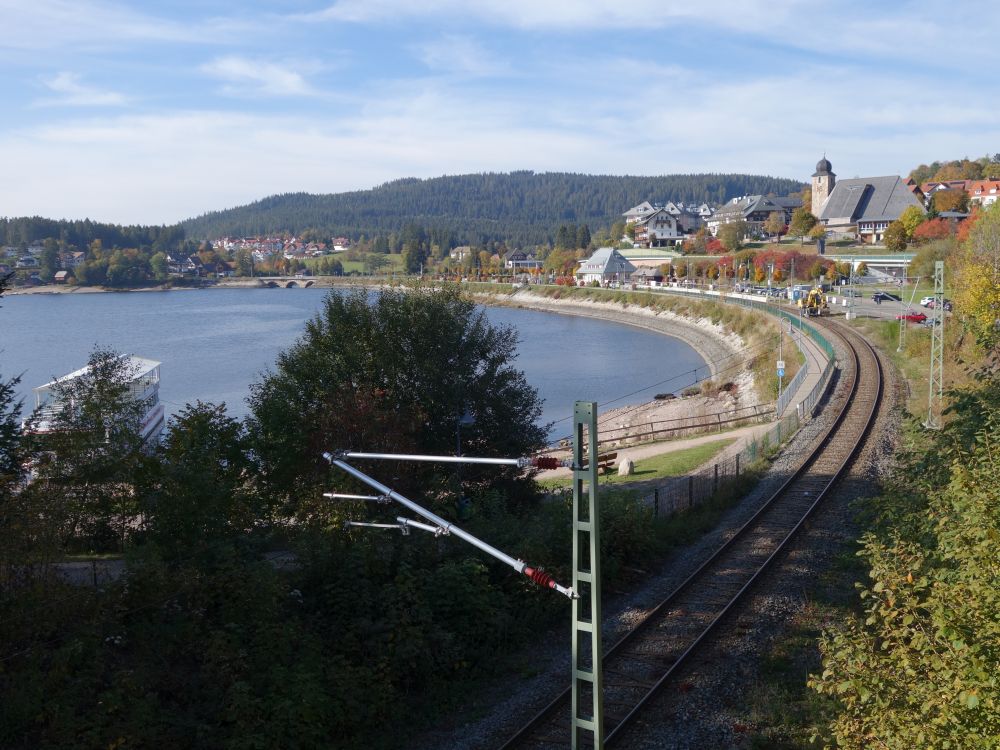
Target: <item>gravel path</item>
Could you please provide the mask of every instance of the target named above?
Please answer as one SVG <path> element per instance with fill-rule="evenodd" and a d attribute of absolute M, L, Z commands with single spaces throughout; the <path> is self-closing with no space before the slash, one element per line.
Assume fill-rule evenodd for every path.
<path fill-rule="evenodd" d="M 650 712 L 658 717 L 656 723 L 636 723 L 620 746 L 640 748 L 749 748 L 747 730 L 752 729 L 750 692 L 761 683 L 761 655 L 786 632 L 787 623 L 809 606 L 810 592 L 843 551 L 850 548 L 858 534 L 852 523 L 851 501 L 871 495 L 891 466 L 891 453 L 899 426 L 898 412 L 894 411 L 899 382 L 883 357 L 886 374 L 886 391 L 875 427 L 853 469 L 784 558 L 757 588 L 756 595 L 721 628 L 722 647 L 738 655 L 737 663 L 713 664 L 711 659 L 696 660 L 684 678 L 688 691 Z M 430 732 L 407 744 L 417 750 L 494 748 L 569 682 L 569 628 L 560 628 L 537 641 L 542 645 L 521 653 L 520 662 L 531 667 L 531 675 L 515 674 L 497 678 L 467 702 L 464 714 L 453 716 L 452 725 Z M 606 595 L 604 635 L 606 645 L 631 627 L 696 568 L 699 563 L 748 519 L 802 459 L 806 448 L 825 429 L 836 410 L 824 408 L 774 460 L 769 471 L 755 490 L 727 513 L 714 530 L 666 559 L 635 592 L 615 597 Z M 842 398 L 844 389 L 835 377 L 829 400 Z M 818 651 L 806 655 L 818 664 Z"/>

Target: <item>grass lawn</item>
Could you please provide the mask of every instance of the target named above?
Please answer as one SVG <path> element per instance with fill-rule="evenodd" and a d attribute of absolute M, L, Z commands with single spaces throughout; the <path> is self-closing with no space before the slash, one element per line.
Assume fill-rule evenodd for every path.
<path fill-rule="evenodd" d="M 600 484 L 615 485 L 626 485 L 632 482 L 659 479 L 688 474 L 708 461 L 726 447 L 733 443 L 736 438 L 725 438 L 694 447 L 650 457 L 636 461 L 634 474 L 625 478 L 615 473 L 600 476 Z M 551 488 L 570 487 L 573 480 L 569 477 L 542 480 L 538 482 L 544 487 Z"/>

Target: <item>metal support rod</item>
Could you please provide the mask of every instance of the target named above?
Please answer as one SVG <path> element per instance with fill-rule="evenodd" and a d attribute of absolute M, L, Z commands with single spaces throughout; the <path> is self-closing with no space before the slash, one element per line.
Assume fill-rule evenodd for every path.
<path fill-rule="evenodd" d="M 488 465 L 504 465 L 522 468 L 534 467 L 543 468 L 557 468 L 561 466 L 570 467 L 572 462 L 542 456 L 511 458 L 500 458 L 434 455 L 366 453 L 362 452 L 343 451 L 335 454 L 324 454 L 324 456 L 331 455 L 335 458 L 349 458 L 371 460 L 387 460 Z"/>
<path fill-rule="evenodd" d="M 383 495 L 371 496 L 373 495 L 363 495 L 339 493 L 323 493 L 323 497 L 331 499 L 343 499 L 369 501 L 376 502 L 382 504 L 387 504 L 391 501 L 387 496 Z"/>
<path fill-rule="evenodd" d="M 409 530 L 403 524 L 373 523 L 369 522 L 347 521 L 343 524 L 348 527 L 361 527 L 385 529 L 400 530 L 405 535 L 409 534 Z"/>
<path fill-rule="evenodd" d="M 445 530 L 445 532 L 459 538 L 511 567 L 530 578 L 539 585 L 551 588 L 572 599 L 578 598 L 572 587 L 564 587 L 556 583 L 549 575 L 518 560 L 495 548 L 430 511 L 327 452 L 322 455 L 329 462 L 370 487 L 396 501 L 413 512 Z"/>
<path fill-rule="evenodd" d="M 424 455 L 404 454 L 391 454 L 352 452 L 348 451 L 338 455 L 344 458 L 378 460 L 391 460 L 421 462 L 429 462 L 452 463 L 502 465 L 519 466 L 521 459 L 493 458 L 477 458 L 461 456 Z"/>
<path fill-rule="evenodd" d="M 436 536 L 449 535 L 449 531 L 445 528 L 438 526 L 427 524 L 403 517 L 397 517 L 397 521 L 401 526 L 408 527 L 412 527 L 432 533 Z"/>

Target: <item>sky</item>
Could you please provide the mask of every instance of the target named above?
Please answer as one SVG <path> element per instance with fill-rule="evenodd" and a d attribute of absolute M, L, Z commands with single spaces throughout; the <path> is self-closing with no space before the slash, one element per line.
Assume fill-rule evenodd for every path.
<path fill-rule="evenodd" d="M 717 0 L 324 0 L 222 1 L 0 0 L 0 216 L 34 215 L 129 224 L 167 224 L 286 192 L 329 193 L 371 188 L 396 178 L 520 170 L 649 175 L 700 172 L 741 172 L 808 180 L 824 152 L 840 178 L 908 173 L 917 164 L 1000 152 L 1000 87 L 991 50 L 1000 21 L 1000 3 L 913 1 Z"/>

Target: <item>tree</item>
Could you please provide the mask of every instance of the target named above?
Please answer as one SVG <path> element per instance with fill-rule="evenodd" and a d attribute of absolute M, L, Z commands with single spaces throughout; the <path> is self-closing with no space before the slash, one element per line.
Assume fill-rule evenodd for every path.
<path fill-rule="evenodd" d="M 374 274 L 390 264 L 389 258 L 385 255 L 374 253 L 369 253 L 364 256 L 363 262 L 365 273 Z"/>
<path fill-rule="evenodd" d="M 773 236 L 777 235 L 780 240 L 780 235 L 785 229 L 784 213 L 779 211 L 775 211 L 770 213 L 762 228 L 769 234 Z"/>
<path fill-rule="evenodd" d="M 946 239 L 952 235 L 953 231 L 951 222 L 947 219 L 938 218 L 936 219 L 930 219 L 920 224 L 912 234 L 912 239 L 915 244 L 921 244 L 929 241 Z"/>
<path fill-rule="evenodd" d="M 931 199 L 931 206 L 933 211 L 937 213 L 946 211 L 967 212 L 969 207 L 969 195 L 963 190 L 945 190 L 935 192 Z"/>
<path fill-rule="evenodd" d="M 817 218 L 804 207 L 801 207 L 794 210 L 791 221 L 789 225 L 789 233 L 800 238 L 800 240 L 806 236 L 809 232 L 817 223 Z"/>
<path fill-rule="evenodd" d="M 403 265 L 406 273 L 413 274 L 421 273 L 423 268 L 427 261 L 428 257 L 428 251 L 424 245 L 415 241 L 409 241 L 404 245 L 402 255 Z"/>
<path fill-rule="evenodd" d="M 58 271 L 61 265 L 59 247 L 58 242 L 51 238 L 47 238 L 44 243 L 43 250 L 40 257 L 40 276 L 43 281 L 48 283 L 52 281 L 55 273 Z"/>
<path fill-rule="evenodd" d="M 167 256 L 162 252 L 157 252 L 150 259 L 150 269 L 154 279 L 161 282 L 166 280 L 169 276 L 169 271 L 167 261 Z"/>
<path fill-rule="evenodd" d="M 822 638 L 823 672 L 810 678 L 811 687 L 835 701 L 836 712 L 824 745 L 860 750 L 876 746 L 904 748 L 994 748 L 1000 741 L 1000 649 L 1000 590 L 996 585 L 997 549 L 1000 527 L 996 499 L 1000 494 L 1000 479 L 995 466 L 996 436 L 1000 427 L 1000 384 L 995 373 L 980 372 L 975 386 L 953 394 L 952 417 L 941 434 L 931 433 L 926 453 L 909 456 L 887 484 L 883 496 L 873 501 L 874 527 L 864 538 L 861 555 L 869 567 L 868 580 L 861 588 L 862 616 L 827 631 Z"/>
<path fill-rule="evenodd" d="M 913 236 L 913 232 L 926 220 L 926 215 L 922 208 L 915 205 L 910 205 L 901 213 L 898 220 L 905 230 L 907 242 Z"/>
<path fill-rule="evenodd" d="M 905 226 L 898 220 L 890 223 L 884 234 L 883 239 L 886 249 L 892 252 L 900 252 L 906 249 L 907 245 L 907 235 Z"/>
<path fill-rule="evenodd" d="M 591 241 L 591 234 L 587 224 L 581 224 L 577 230 L 576 243 L 576 248 L 586 249 L 590 247 Z"/>
<path fill-rule="evenodd" d="M 252 467 L 247 451 L 245 432 L 242 424 L 226 415 L 225 407 L 198 402 L 186 406 L 171 422 L 158 453 L 160 459 L 156 490 L 148 494 L 145 501 L 146 525 L 150 538 L 168 558 L 188 557 L 195 551 L 202 558 L 219 554 L 219 542 L 242 536 L 261 519 L 251 487 Z"/>
<path fill-rule="evenodd" d="M 143 451 L 142 422 L 148 406 L 133 393 L 131 385 L 135 373 L 130 358 L 108 349 L 97 348 L 89 357 L 85 372 L 79 377 L 55 382 L 53 390 L 51 430 L 33 437 L 33 452 L 36 457 L 37 485 L 64 499 L 73 520 L 69 533 L 95 550 L 122 550 L 136 519 L 138 489 L 147 460 Z"/>
<path fill-rule="evenodd" d="M 1000 204 L 995 204 L 980 212 L 976 221 L 969 231 L 968 239 L 964 245 L 964 256 L 958 276 L 956 302 L 964 315 L 969 326 L 982 346 L 988 350 L 995 350 L 1000 342 L 1000 251 Z"/>
<path fill-rule="evenodd" d="M 482 455 L 522 456 L 544 444 L 545 430 L 534 423 L 541 411 L 537 393 L 512 366 L 517 340 L 515 330 L 491 326 L 476 305 L 453 288 L 430 291 L 419 287 L 408 291 L 383 290 L 372 296 L 367 291 L 329 295 L 297 344 L 279 356 L 275 371 L 250 388 L 250 425 L 254 449 L 260 459 L 263 477 L 275 495 L 298 505 L 317 501 L 330 480 L 321 452 L 347 448 L 387 452 L 453 453 L 458 419 L 469 412 L 475 423 L 461 428 L 463 450 Z M 413 489 L 428 493 L 427 476 L 435 471 L 434 466 L 397 473 L 396 486 L 403 492 Z"/>
<path fill-rule="evenodd" d="M 818 242 L 818 240 L 825 238 L 826 234 L 826 228 L 822 223 L 818 223 L 809 231 L 808 235 L 811 239 Z"/>
<path fill-rule="evenodd" d="M 719 227 L 717 237 L 727 252 L 734 253 L 740 249 L 746 232 L 746 224 L 743 222 L 726 223 Z"/>

